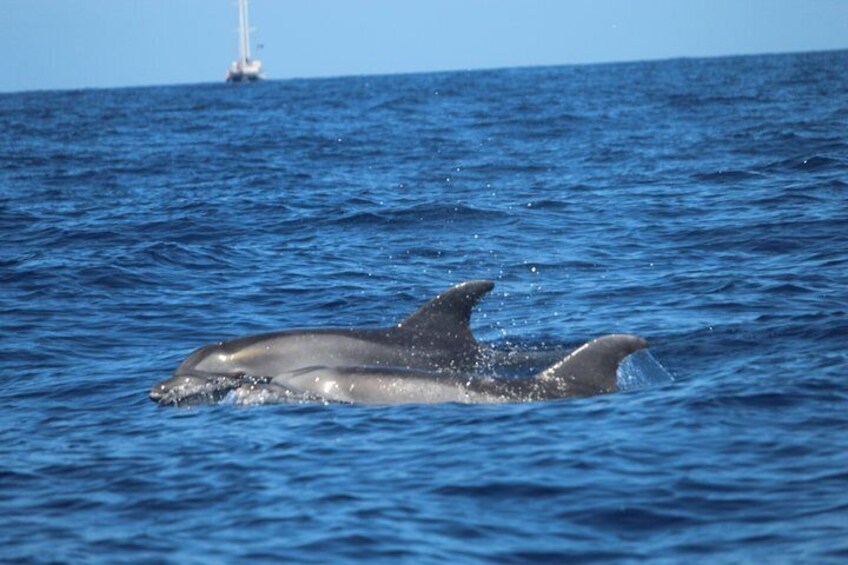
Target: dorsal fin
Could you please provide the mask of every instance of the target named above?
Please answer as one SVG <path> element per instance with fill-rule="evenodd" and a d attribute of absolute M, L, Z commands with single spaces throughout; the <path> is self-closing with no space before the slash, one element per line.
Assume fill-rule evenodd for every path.
<path fill-rule="evenodd" d="M 410 316 L 396 326 L 396 332 L 405 338 L 413 338 L 422 334 L 427 334 L 429 341 L 462 341 L 476 343 L 470 329 L 470 318 L 475 304 L 494 287 L 494 282 L 486 280 L 465 281 L 448 289 L 431 300 Z"/>
<path fill-rule="evenodd" d="M 617 369 L 625 357 L 647 347 L 647 342 L 639 336 L 624 334 L 614 334 L 600 337 L 585 344 L 557 363 L 538 374 L 537 378 L 553 388 L 563 396 L 586 396 L 617 391 Z"/>

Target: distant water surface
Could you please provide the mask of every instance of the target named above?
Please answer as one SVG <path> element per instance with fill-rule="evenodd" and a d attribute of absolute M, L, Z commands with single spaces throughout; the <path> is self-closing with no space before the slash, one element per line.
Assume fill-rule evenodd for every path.
<path fill-rule="evenodd" d="M 512 563 L 622 560 L 839 563 L 848 560 L 848 70 L 848 52 L 418 75 L 0 95 L 0 344 L 4 385 L 0 397 L 0 561 Z M 150 403 L 145 392 L 202 343 L 295 326 L 373 327 L 394 323 L 453 282 L 491 277 L 498 285 L 473 316 L 478 339 L 502 347 L 559 347 L 611 332 L 635 332 L 651 340 L 653 356 L 676 377 L 673 383 L 593 398 L 532 404 L 368 407 L 319 404 L 171 409 Z"/>

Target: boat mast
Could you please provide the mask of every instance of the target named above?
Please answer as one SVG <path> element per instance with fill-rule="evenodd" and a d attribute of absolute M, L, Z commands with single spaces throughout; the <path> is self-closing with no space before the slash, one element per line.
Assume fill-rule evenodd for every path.
<path fill-rule="evenodd" d="M 250 59 L 250 50 L 249 27 L 247 0 L 238 0 L 239 12 L 239 26 L 240 48 L 241 62 L 243 66 L 247 64 Z"/>

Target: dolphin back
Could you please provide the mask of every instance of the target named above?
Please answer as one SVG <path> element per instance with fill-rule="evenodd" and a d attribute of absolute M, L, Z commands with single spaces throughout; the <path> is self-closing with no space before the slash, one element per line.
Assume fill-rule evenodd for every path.
<path fill-rule="evenodd" d="M 473 309 L 480 299 L 494 287 L 494 282 L 486 280 L 465 281 L 452 287 L 435 297 L 395 327 L 394 331 L 399 338 L 413 342 L 425 341 L 427 345 L 448 344 L 461 347 L 476 347 L 477 343 L 471 331 L 470 320 Z"/>
<path fill-rule="evenodd" d="M 617 371 L 620 364 L 627 356 L 647 347 L 647 341 L 638 336 L 626 334 L 614 334 L 600 337 L 585 344 L 557 363 L 538 374 L 536 378 L 549 391 L 548 395 L 557 397 L 588 396 L 617 391 Z"/>

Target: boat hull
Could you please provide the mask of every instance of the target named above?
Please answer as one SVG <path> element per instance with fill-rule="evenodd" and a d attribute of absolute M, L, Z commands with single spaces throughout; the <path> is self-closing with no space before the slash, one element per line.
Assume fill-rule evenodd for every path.
<path fill-rule="evenodd" d="M 235 73 L 229 73 L 225 80 L 228 82 L 232 82 L 236 83 L 243 82 L 256 82 L 263 79 L 259 74 Z"/>

